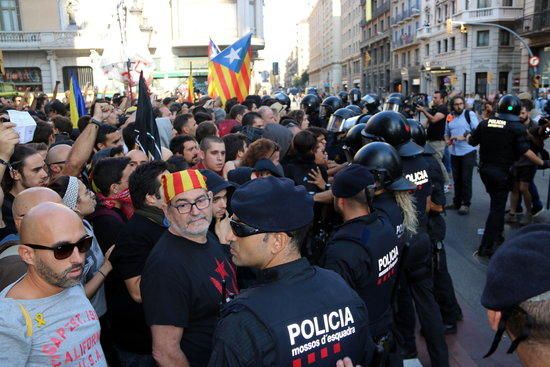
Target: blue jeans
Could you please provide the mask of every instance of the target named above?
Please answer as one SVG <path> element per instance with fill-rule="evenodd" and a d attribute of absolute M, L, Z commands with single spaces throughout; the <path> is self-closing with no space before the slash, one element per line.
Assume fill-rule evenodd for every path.
<path fill-rule="evenodd" d="M 156 364 L 152 356 L 153 355 L 143 355 L 125 351 L 117 347 L 115 347 L 120 363 L 120 367 L 156 367 Z"/>

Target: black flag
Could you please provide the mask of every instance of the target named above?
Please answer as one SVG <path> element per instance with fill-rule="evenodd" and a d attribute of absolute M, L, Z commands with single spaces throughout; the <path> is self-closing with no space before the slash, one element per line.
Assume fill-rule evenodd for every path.
<path fill-rule="evenodd" d="M 147 86 L 142 72 L 141 71 L 139 82 L 139 93 L 135 124 L 136 130 L 139 134 L 135 141 L 145 153 L 154 160 L 161 160 L 161 148 L 158 128 L 153 114 L 153 110 L 150 99 Z"/>

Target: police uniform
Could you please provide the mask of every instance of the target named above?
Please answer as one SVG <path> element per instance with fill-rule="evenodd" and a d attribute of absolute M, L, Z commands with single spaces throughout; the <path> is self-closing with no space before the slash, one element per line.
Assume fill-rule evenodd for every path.
<path fill-rule="evenodd" d="M 403 176 L 418 186 L 414 194 L 419 226 L 418 233 L 411 238 L 406 254 L 403 266 L 404 276 L 400 277 L 400 282 L 397 293 L 397 308 L 394 313 L 396 328 L 399 335 L 398 339 L 403 349 L 405 354 L 416 354 L 416 348 L 414 331 L 415 327 L 415 307 L 422 328 L 432 366 L 449 366 L 448 351 L 444 336 L 444 328 L 440 310 L 433 293 L 434 288 L 432 274 L 432 246 L 426 230 L 427 224 L 426 205 L 432 189 L 428 171 L 428 165 L 422 156 L 417 156 L 402 157 L 403 171 Z"/>
<path fill-rule="evenodd" d="M 525 126 L 511 116 L 501 116 L 482 121 L 473 132 L 468 143 L 474 146 L 480 145 L 480 163 L 479 170 L 481 179 L 490 197 L 490 210 L 486 222 L 484 232 L 478 254 L 482 256 L 491 256 L 496 249 L 504 240 L 503 236 L 505 208 L 509 192 L 513 182 L 510 172 L 511 167 L 518 158 L 529 150 L 530 146 Z"/>
<path fill-rule="evenodd" d="M 311 365 L 333 367 L 338 359 L 348 356 L 359 364 L 369 365 L 375 347 L 369 332 L 367 310 L 363 301 L 344 281 L 341 277 L 332 271 L 311 266 L 306 259 L 301 258 L 281 265 L 261 270 L 258 284 L 244 291 L 222 308 L 220 320 L 214 335 L 214 346 L 209 366 L 291 366 L 295 367 Z M 236 190 L 232 197 L 231 206 L 239 220 L 264 232 L 283 232 L 292 231 L 311 223 L 313 216 L 313 201 L 302 186 L 294 186 L 293 181 L 283 178 L 268 177 L 249 182 Z"/>

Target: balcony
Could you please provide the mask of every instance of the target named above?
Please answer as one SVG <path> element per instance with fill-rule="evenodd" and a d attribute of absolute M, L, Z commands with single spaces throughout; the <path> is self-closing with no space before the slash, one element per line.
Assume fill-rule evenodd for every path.
<path fill-rule="evenodd" d="M 389 32 L 382 32 L 384 33 L 379 33 L 376 35 L 369 38 L 368 37 L 360 43 L 360 48 L 364 48 L 369 46 L 380 41 L 389 37 Z"/>
<path fill-rule="evenodd" d="M 520 33 L 527 36 L 535 36 L 540 33 L 545 32 L 550 32 L 550 9 L 546 9 L 546 10 L 539 12 L 533 14 L 520 19 L 521 24 Z"/>
<path fill-rule="evenodd" d="M 102 49 L 104 45 L 101 36 L 97 35 L 86 35 L 82 32 L 76 31 L 37 32 L 22 32 L 0 32 L 0 49 L 5 50 L 19 50 L 42 49 L 52 50 L 59 49 Z"/>
<path fill-rule="evenodd" d="M 395 50 L 406 47 L 411 46 L 418 43 L 417 35 L 410 35 L 404 34 L 396 41 L 391 43 L 392 50 Z"/>
<path fill-rule="evenodd" d="M 426 39 L 431 37 L 432 29 L 432 28 L 427 26 L 418 29 L 416 34 L 416 38 L 420 40 Z"/>
<path fill-rule="evenodd" d="M 453 21 L 476 22 L 514 22 L 523 17 L 524 10 L 522 5 L 520 2 L 516 2 L 513 6 L 503 6 L 498 3 L 496 7 L 482 8 L 483 9 L 465 10 L 461 11 L 453 15 Z"/>
<path fill-rule="evenodd" d="M 373 19 L 378 17 L 384 13 L 390 10 L 390 4 L 389 0 L 387 0 L 387 1 L 374 9 L 372 15 Z"/>

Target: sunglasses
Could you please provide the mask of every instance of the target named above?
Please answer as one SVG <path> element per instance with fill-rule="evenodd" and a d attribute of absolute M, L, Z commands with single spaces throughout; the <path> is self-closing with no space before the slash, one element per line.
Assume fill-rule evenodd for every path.
<path fill-rule="evenodd" d="M 238 237 L 246 237 L 261 233 L 273 233 L 269 231 L 264 231 L 254 227 L 242 222 L 236 221 L 230 217 L 229 221 L 233 234 Z M 289 237 L 293 237 L 291 233 L 285 232 Z"/>
<path fill-rule="evenodd" d="M 24 244 L 24 245 L 34 249 L 44 250 L 48 250 L 53 251 L 55 259 L 59 260 L 63 260 L 69 258 L 73 252 L 74 248 L 77 247 L 80 253 L 86 253 L 91 248 L 93 240 L 93 236 L 86 236 L 74 243 L 66 242 L 66 241 L 58 243 L 53 247 L 46 246 L 33 244 Z"/>

